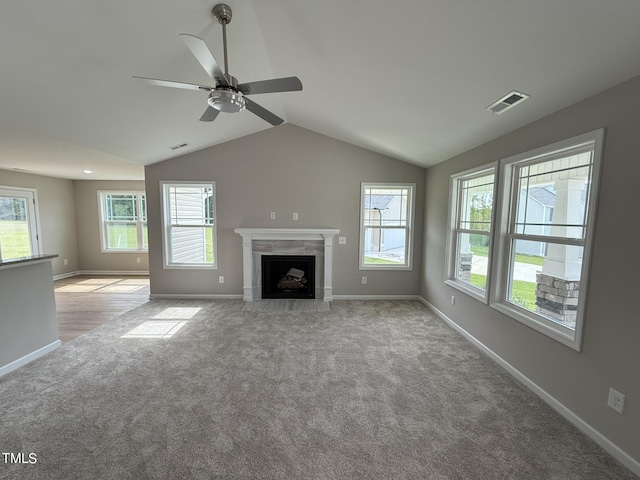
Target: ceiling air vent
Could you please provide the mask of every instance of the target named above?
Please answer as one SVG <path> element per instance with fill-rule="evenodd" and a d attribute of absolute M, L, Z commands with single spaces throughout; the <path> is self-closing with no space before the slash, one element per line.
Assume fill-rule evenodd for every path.
<path fill-rule="evenodd" d="M 183 148 L 189 145 L 188 143 L 182 143 L 180 144 L 179 144 L 172 146 L 168 147 L 172 150 L 175 150 Z"/>
<path fill-rule="evenodd" d="M 512 91 L 497 101 L 485 108 L 495 114 L 500 114 L 512 108 L 530 97 L 530 96 L 520 92 Z"/>

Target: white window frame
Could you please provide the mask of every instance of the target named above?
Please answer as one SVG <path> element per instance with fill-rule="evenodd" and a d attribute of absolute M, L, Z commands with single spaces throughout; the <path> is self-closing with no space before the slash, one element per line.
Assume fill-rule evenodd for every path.
<path fill-rule="evenodd" d="M 40 234 L 41 230 L 37 190 L 35 189 L 11 186 L 6 186 L 0 185 L 0 196 L 24 198 L 27 200 L 27 209 L 29 236 L 30 247 L 32 256 L 40 255 L 43 251 L 41 235 Z M 0 246 L 0 262 L 3 258 L 1 244 Z"/>
<path fill-rule="evenodd" d="M 164 264 L 164 269 L 218 269 L 217 262 L 218 257 L 217 248 L 217 214 L 216 209 L 217 205 L 216 196 L 217 193 L 215 181 L 160 181 L 160 190 L 162 211 L 163 235 L 163 252 Z M 172 224 L 170 217 L 171 208 L 168 192 L 171 187 L 190 187 L 211 188 L 213 201 L 212 210 L 213 224 L 212 222 L 213 262 L 191 263 L 183 263 L 172 261 L 173 255 L 172 251 L 171 230 L 172 226 L 202 228 L 203 224 L 195 224 L 191 225 L 183 224 Z"/>
<path fill-rule="evenodd" d="M 492 163 L 451 175 L 450 184 L 449 213 L 449 220 L 447 236 L 446 255 L 445 283 L 483 302 L 488 304 L 491 281 L 492 258 L 496 194 L 498 182 L 497 161 Z M 464 229 L 460 227 L 460 221 L 462 205 L 461 199 L 463 182 L 484 176 L 494 174 L 492 194 L 493 199 L 489 231 L 478 231 L 471 229 Z M 459 237 L 463 234 L 479 234 L 486 235 L 489 241 L 488 250 L 488 257 L 487 278 L 486 289 L 482 289 L 463 281 L 458 278 L 457 263 L 459 252 Z"/>
<path fill-rule="evenodd" d="M 359 270 L 412 270 L 413 244 L 413 227 L 415 204 L 415 197 L 416 183 L 391 183 L 361 182 L 360 220 Z M 364 264 L 365 250 L 365 191 L 368 189 L 386 189 L 408 189 L 407 202 L 407 217 L 405 226 L 397 225 L 388 225 L 387 228 L 405 228 L 405 260 L 404 264 Z"/>
<path fill-rule="evenodd" d="M 587 299 L 592 247 L 596 216 L 604 133 L 604 128 L 543 147 L 500 160 L 498 204 L 497 218 L 499 223 L 494 230 L 495 242 L 491 281 L 490 306 L 524 324 L 564 344 L 577 351 L 581 351 L 584 329 L 585 306 Z M 561 239 L 563 244 L 578 245 L 584 247 L 580 281 L 580 294 L 578 298 L 577 315 L 575 330 L 552 321 L 541 315 L 518 306 L 508 301 L 511 240 L 520 236 L 513 231 L 515 222 L 515 191 L 520 192 L 515 173 L 518 167 L 528 164 L 533 164 L 551 160 L 556 156 L 569 155 L 587 146 L 593 151 L 593 157 L 590 192 L 587 205 L 586 230 L 582 239 Z M 544 236 L 537 239 L 544 241 L 552 240 L 557 241 L 557 237 Z M 533 238 L 528 234 L 527 239 Z"/>
<path fill-rule="evenodd" d="M 144 196 L 144 204 L 146 208 L 146 192 L 137 190 L 100 190 L 97 192 L 100 217 L 101 249 L 101 253 L 132 253 L 147 252 L 149 249 L 144 247 L 144 229 L 148 222 L 142 219 L 147 216 L 142 201 Z M 137 204 L 136 221 L 112 221 L 107 219 L 107 206 L 106 199 L 108 195 L 135 195 L 137 199 L 136 206 Z M 128 223 L 126 224 L 136 225 L 137 239 L 137 248 L 117 248 L 110 246 L 108 240 L 109 230 L 106 226 L 111 223 L 116 224 Z"/>

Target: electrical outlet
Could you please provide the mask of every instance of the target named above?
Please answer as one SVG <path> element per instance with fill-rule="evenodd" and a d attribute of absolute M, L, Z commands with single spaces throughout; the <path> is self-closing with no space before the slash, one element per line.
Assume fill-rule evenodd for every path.
<path fill-rule="evenodd" d="M 299 220 L 298 219 L 298 212 L 294 212 L 292 216 L 292 219 L 295 221 Z"/>
<path fill-rule="evenodd" d="M 68 259 L 64 259 L 63 261 L 63 265 L 68 265 Z"/>
<path fill-rule="evenodd" d="M 343 245 L 347 243 L 347 238 L 345 237 L 338 237 L 338 242 L 339 244 L 343 244 Z"/>
<path fill-rule="evenodd" d="M 136 261 L 139 265 L 141 263 L 141 259 L 142 258 L 138 257 L 137 256 Z"/>
<path fill-rule="evenodd" d="M 362 284 L 367 284 L 367 276 L 362 276 Z"/>
<path fill-rule="evenodd" d="M 270 219 L 273 220 L 276 218 L 276 213 L 274 212 L 270 212 Z"/>
<path fill-rule="evenodd" d="M 625 395 L 617 391 L 610 387 L 609 392 L 608 401 L 607 405 L 617 412 L 623 414 L 624 407 Z"/>
<path fill-rule="evenodd" d="M 450 299 L 450 301 L 451 305 L 455 305 L 456 300 L 455 296 L 452 295 Z"/>
<path fill-rule="evenodd" d="M 224 276 L 219 276 L 219 282 L 220 284 L 224 283 Z"/>

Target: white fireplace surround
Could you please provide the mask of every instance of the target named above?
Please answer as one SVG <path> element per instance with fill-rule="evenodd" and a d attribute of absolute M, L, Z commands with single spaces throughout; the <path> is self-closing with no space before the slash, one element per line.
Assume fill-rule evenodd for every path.
<path fill-rule="evenodd" d="M 235 228 L 235 232 L 242 236 L 243 258 L 243 301 L 254 301 L 254 289 L 253 240 L 272 240 L 323 241 L 324 247 L 323 300 L 328 302 L 333 300 L 332 289 L 332 275 L 333 239 L 339 233 L 339 229 L 311 228 Z"/>

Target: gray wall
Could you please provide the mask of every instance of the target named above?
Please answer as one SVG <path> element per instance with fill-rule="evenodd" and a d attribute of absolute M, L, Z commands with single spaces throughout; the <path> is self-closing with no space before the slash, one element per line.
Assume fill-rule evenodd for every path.
<path fill-rule="evenodd" d="M 338 228 L 347 239 L 347 245 L 334 245 L 334 295 L 417 295 L 420 281 L 421 251 L 423 225 L 424 169 L 291 125 L 285 124 L 252 135 L 146 167 L 145 172 L 148 206 L 149 252 L 152 294 L 242 294 L 242 260 L 241 237 L 232 231 L 238 227 Z M 213 271 L 163 269 L 159 184 L 160 180 L 214 180 L 217 188 L 218 269 Z M 362 181 L 379 182 L 416 182 L 416 219 L 414 231 L 414 267 L 412 271 L 358 271 L 358 256 L 360 185 Z M 292 221 L 292 212 L 299 212 L 299 221 Z M 360 278 L 365 274 L 369 283 L 363 286 Z M 277 215 L 275 220 L 269 220 L 269 214 L 272 210 Z M 218 284 L 219 275 L 225 276 L 225 284 Z"/>
<path fill-rule="evenodd" d="M 145 185 L 143 181 L 99 181 L 69 180 L 10 171 L 0 169 L 0 185 L 37 189 L 43 252 L 60 255 L 52 263 L 54 277 L 79 271 L 105 271 L 144 272 L 148 271 L 148 256 L 146 252 L 124 253 L 102 253 L 100 241 L 100 222 L 97 191 L 102 190 L 144 190 Z M 68 266 L 63 264 L 64 259 L 68 259 Z M 135 261 L 138 257 L 142 260 L 140 264 Z"/>
<path fill-rule="evenodd" d="M 640 325 L 637 299 L 640 291 L 638 241 L 640 237 L 639 191 L 640 171 L 640 77 L 585 100 L 534 123 L 428 169 L 426 173 L 426 228 L 421 295 L 461 327 L 638 461 L 640 461 L 640 384 L 638 373 L 640 362 Z M 587 305 L 583 351 L 579 353 L 545 336 L 444 284 L 445 253 L 449 176 L 454 173 L 596 129 L 606 127 L 602 177 Z M 626 395 L 625 413 L 621 416 L 606 406 L 610 385 Z M 456 295 L 456 305 L 452 306 L 449 301 L 451 295 Z"/>
<path fill-rule="evenodd" d="M 56 315 L 52 270 L 50 261 L 45 261 L 41 263 L 23 263 L 10 268 L 0 268 L 0 323 L 2 330 L 0 337 L 0 368 L 33 353 L 58 341 L 58 325 Z"/>
<path fill-rule="evenodd" d="M 73 181 L 69 180 L 10 171 L 0 169 L 0 185 L 37 189 L 37 191 L 43 253 L 57 254 L 60 256 L 52 261 L 53 275 L 61 275 L 76 271 L 80 268 L 79 264 L 76 232 L 75 209 Z M 64 259 L 68 259 L 68 266 L 63 264 Z"/>
<path fill-rule="evenodd" d="M 148 271 L 148 256 L 146 252 L 104 253 L 101 250 L 99 205 L 97 192 L 101 190 L 113 190 L 144 191 L 145 185 L 143 181 L 74 181 L 75 209 L 78 237 L 78 252 L 80 269 L 86 271 L 144 272 Z M 140 263 L 137 263 L 137 258 L 140 258 Z"/>

